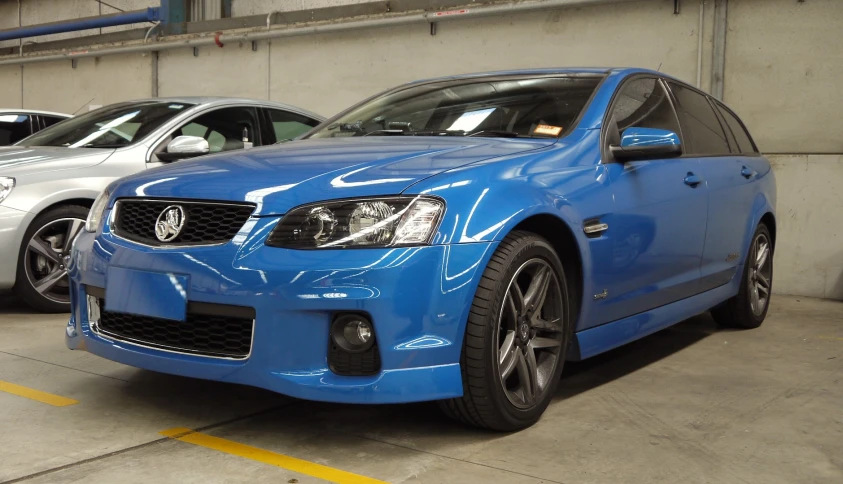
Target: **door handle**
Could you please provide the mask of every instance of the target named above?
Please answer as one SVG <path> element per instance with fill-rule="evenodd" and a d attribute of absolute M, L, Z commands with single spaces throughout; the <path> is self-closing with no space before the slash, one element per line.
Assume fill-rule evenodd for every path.
<path fill-rule="evenodd" d="M 741 175 L 747 179 L 748 179 L 755 175 L 755 172 L 749 168 L 745 166 L 743 166 L 741 171 Z"/>
<path fill-rule="evenodd" d="M 696 175 L 692 172 L 688 172 L 686 177 L 684 179 L 684 183 L 689 186 L 695 188 L 703 181 L 702 178 Z"/>

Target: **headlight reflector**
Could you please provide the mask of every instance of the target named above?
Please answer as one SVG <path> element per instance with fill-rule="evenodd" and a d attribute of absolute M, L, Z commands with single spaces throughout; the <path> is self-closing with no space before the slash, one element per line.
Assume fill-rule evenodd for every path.
<path fill-rule="evenodd" d="M 110 193 L 108 189 L 106 189 L 97 197 L 90 210 L 85 225 L 85 230 L 92 233 L 97 232 L 101 224 L 102 217 L 106 209 Z"/>
<path fill-rule="evenodd" d="M 7 177 L 0 177 L 0 202 L 2 202 L 11 192 L 15 185 L 15 178 Z"/>
<path fill-rule="evenodd" d="M 360 247 L 383 247 L 421 245 L 429 243 L 435 232 L 444 211 L 444 202 L 434 197 L 393 197 L 352 200 L 340 200 L 308 205 L 293 209 L 284 216 L 267 239 L 268 246 L 302 249 Z"/>

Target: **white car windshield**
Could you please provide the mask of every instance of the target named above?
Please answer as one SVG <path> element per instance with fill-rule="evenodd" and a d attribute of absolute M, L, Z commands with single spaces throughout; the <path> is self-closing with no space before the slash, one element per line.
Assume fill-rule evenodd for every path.
<path fill-rule="evenodd" d="M 137 102 L 133 103 L 122 103 L 104 107 L 61 122 L 20 141 L 15 145 L 24 146 L 51 146 L 73 148 L 115 148 L 127 146 L 141 139 L 193 104 L 174 102 Z"/>

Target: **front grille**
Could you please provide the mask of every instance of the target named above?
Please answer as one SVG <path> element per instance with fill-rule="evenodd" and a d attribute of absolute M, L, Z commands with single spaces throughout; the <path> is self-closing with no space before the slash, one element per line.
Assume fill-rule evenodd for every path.
<path fill-rule="evenodd" d="M 251 350 L 254 321 L 254 309 L 201 303 L 202 313 L 191 312 L 191 306 L 197 306 L 197 303 L 189 303 L 186 321 L 177 321 L 117 312 L 101 311 L 97 329 L 101 334 L 115 339 L 167 350 L 206 356 L 243 359 L 248 357 Z M 100 308 L 104 308 L 104 300 L 100 299 Z"/>
<path fill-rule="evenodd" d="M 126 239 L 152 246 L 183 245 L 205 245 L 225 243 L 231 240 L 245 224 L 256 207 L 251 204 L 239 204 L 208 202 L 194 202 L 122 199 L 117 202 L 113 230 L 115 234 Z M 183 229 L 173 240 L 162 242 L 156 238 L 155 227 L 159 217 L 165 209 L 174 205 L 181 206 L 185 214 Z"/>

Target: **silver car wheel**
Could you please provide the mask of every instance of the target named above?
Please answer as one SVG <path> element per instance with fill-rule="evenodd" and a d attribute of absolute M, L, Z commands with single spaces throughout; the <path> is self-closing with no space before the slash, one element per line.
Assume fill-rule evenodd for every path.
<path fill-rule="evenodd" d="M 84 226 L 85 220 L 74 218 L 62 218 L 50 222 L 41 227 L 30 239 L 26 248 L 23 263 L 28 282 L 41 296 L 53 302 L 60 303 L 69 303 L 69 283 L 67 275 L 68 265 L 72 243 Z"/>
<path fill-rule="evenodd" d="M 564 305 L 560 285 L 552 266 L 543 259 L 535 258 L 527 261 L 517 270 L 509 283 L 499 316 L 499 330 L 497 335 L 499 380 L 509 402 L 517 408 L 528 408 L 541 400 L 559 363 L 564 329 Z"/>
<path fill-rule="evenodd" d="M 771 246 L 767 236 L 760 232 L 753 241 L 750 259 L 748 262 L 751 266 L 748 281 L 750 297 L 750 305 L 754 315 L 759 316 L 763 313 L 768 303 L 771 289 L 772 269 Z"/>

